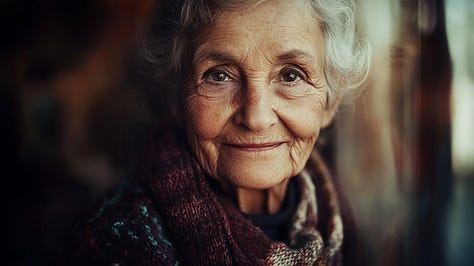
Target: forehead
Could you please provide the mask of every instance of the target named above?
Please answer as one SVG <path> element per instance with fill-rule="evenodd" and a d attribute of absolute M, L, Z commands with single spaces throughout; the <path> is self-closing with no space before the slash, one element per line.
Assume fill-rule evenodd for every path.
<path fill-rule="evenodd" d="M 219 51 L 228 52 L 236 54 L 243 53 L 247 53 L 253 50 L 260 51 L 264 51 L 268 54 L 280 54 L 287 51 L 299 50 L 319 57 L 323 51 L 324 41 L 317 19 L 313 16 L 311 16 L 305 1 L 272 0 L 257 5 L 249 4 L 230 10 L 221 10 L 213 25 L 204 31 L 197 46 L 196 55 L 202 53 Z"/>

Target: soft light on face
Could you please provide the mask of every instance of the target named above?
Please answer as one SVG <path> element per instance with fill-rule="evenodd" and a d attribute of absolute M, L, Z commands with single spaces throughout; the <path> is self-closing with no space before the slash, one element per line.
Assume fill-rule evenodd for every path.
<path fill-rule="evenodd" d="M 316 21 L 308 16 L 300 1 L 269 1 L 256 7 L 247 7 L 222 14 L 202 38 L 194 54 L 193 61 L 193 71 L 184 90 L 187 133 L 192 148 L 204 170 L 211 176 L 231 186 L 254 189 L 266 189 L 276 186 L 288 178 L 297 175 L 302 169 L 307 161 L 321 128 L 330 123 L 332 111 L 326 107 L 327 89 L 322 68 L 324 45 L 322 34 Z"/>

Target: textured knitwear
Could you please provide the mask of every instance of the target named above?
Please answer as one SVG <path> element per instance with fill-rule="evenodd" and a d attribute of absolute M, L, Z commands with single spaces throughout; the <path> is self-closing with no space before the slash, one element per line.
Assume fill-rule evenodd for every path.
<path fill-rule="evenodd" d="M 161 138 L 144 164 L 146 180 L 142 185 L 123 185 L 110 194 L 95 208 L 86 213 L 74 228 L 67 255 L 67 263 L 77 265 L 341 265 L 351 261 L 354 253 L 347 248 L 347 238 L 350 245 L 354 245 L 354 239 L 351 235 L 352 227 L 349 221 L 349 235 L 341 216 L 337 193 L 327 168 L 317 153 L 313 152 L 304 170 L 294 178 L 298 186 L 300 198 L 288 232 L 288 243 L 273 241 L 247 219 L 216 182 L 204 173 L 184 142 L 180 143 L 181 138 L 171 135 Z"/>
<path fill-rule="evenodd" d="M 152 164 L 156 167 L 150 172 L 149 185 L 153 199 L 174 242 L 184 263 L 188 265 L 317 265 L 336 264 L 340 262 L 340 256 L 336 256 L 343 241 L 343 230 L 336 192 L 330 180 L 329 173 L 316 152 L 311 155 L 311 159 L 304 171 L 297 177 L 302 196 L 290 229 L 290 245 L 271 241 L 263 232 L 244 217 L 233 202 L 209 180 L 191 154 L 185 151 L 171 139 L 163 141 L 157 151 L 156 156 L 152 156 Z M 318 189 L 319 198 L 324 199 L 324 224 L 318 212 L 315 184 L 319 184 Z"/>

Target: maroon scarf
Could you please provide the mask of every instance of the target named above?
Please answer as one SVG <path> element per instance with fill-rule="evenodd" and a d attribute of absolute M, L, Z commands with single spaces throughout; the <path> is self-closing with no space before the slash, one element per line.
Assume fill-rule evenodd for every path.
<path fill-rule="evenodd" d="M 148 181 L 154 203 L 162 216 L 165 225 L 178 251 L 181 262 L 185 265 L 341 265 L 340 249 L 343 238 L 342 223 L 336 193 L 326 167 L 316 152 L 313 153 L 305 169 L 297 176 L 301 198 L 294 216 L 289 234 L 291 242 L 287 245 L 280 242 L 274 242 L 242 215 L 234 203 L 219 189 L 214 187 L 197 162 L 185 147 L 184 143 L 178 144 L 176 140 L 169 135 L 161 140 L 149 162 L 151 171 Z"/>

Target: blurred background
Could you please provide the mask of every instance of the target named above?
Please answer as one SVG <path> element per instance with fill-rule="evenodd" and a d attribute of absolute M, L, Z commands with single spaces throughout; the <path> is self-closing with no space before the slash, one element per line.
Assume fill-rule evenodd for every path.
<path fill-rule="evenodd" d="M 2 175 L 1 192 L 3 241 L 2 258 L 6 258 L 6 265 L 50 265 L 62 246 L 64 236 L 74 219 L 106 191 L 132 174 L 146 148 L 150 130 L 170 113 L 159 102 L 166 92 L 151 77 L 149 71 L 138 58 L 135 41 L 141 27 L 152 18 L 155 1 L 111 0 L 47 0 L 4 0 L 0 3 L 2 38 L 0 53 L 0 110 Z M 359 31 L 370 40 L 373 54 L 372 70 L 367 81 L 356 95 L 347 98 L 335 122 L 324 136 L 322 146 L 353 208 L 361 231 L 364 254 L 370 265 L 474 265 L 474 206 L 474 122 L 474 49 L 474 3 L 469 0 L 359 0 Z"/>

